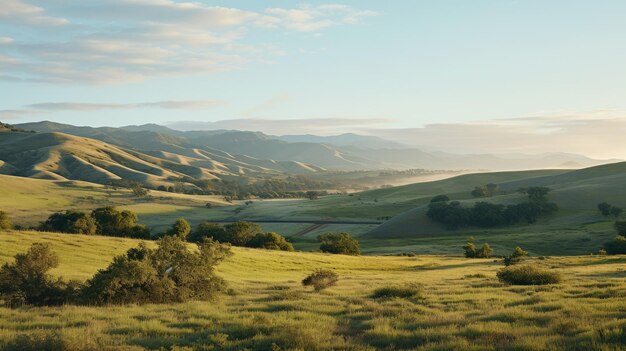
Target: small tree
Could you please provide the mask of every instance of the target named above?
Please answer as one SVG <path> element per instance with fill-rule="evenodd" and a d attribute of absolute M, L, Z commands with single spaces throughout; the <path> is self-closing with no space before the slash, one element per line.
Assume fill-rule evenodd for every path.
<path fill-rule="evenodd" d="M 330 270 L 324 269 L 318 269 L 311 274 L 304 278 L 302 282 L 303 286 L 313 286 L 315 291 L 320 291 L 329 287 L 336 285 L 338 279 L 338 275 L 334 272 Z"/>
<path fill-rule="evenodd" d="M 177 237 L 184 241 L 187 237 L 191 231 L 191 227 L 188 221 L 187 221 L 183 218 L 178 218 L 172 226 L 166 233 L 166 235 L 173 236 Z"/>
<path fill-rule="evenodd" d="M 621 236 L 616 236 L 613 240 L 604 244 L 604 251 L 608 254 L 626 254 L 626 237 L 619 235 Z"/>
<path fill-rule="evenodd" d="M 321 244 L 320 247 L 320 251 L 330 253 L 337 254 L 356 255 L 360 255 L 360 250 L 358 241 L 351 236 L 350 234 L 346 233 L 326 233 L 318 236 L 318 240 Z"/>
<path fill-rule="evenodd" d="M 201 223 L 188 235 L 187 240 L 190 242 L 201 243 L 207 238 L 219 241 L 224 240 L 226 234 L 224 228 L 219 224 L 205 221 Z"/>
<path fill-rule="evenodd" d="M 271 250 L 294 251 L 293 245 L 289 242 L 282 236 L 274 232 L 269 232 L 267 233 L 260 233 L 255 236 L 248 244 L 249 247 L 258 248 L 262 248 Z"/>
<path fill-rule="evenodd" d="M 477 250 L 476 246 L 474 242 L 474 237 L 469 237 L 466 243 L 463 247 L 464 250 L 464 254 L 466 258 L 475 258 L 477 254 Z"/>
<path fill-rule="evenodd" d="M 12 306 L 17 306 L 25 304 L 41 306 L 54 305 L 58 305 L 65 302 L 69 291 L 67 284 L 61 280 L 54 279 L 48 273 L 49 270 L 58 266 L 58 257 L 50 248 L 48 244 L 34 243 L 25 254 L 16 254 L 14 263 L 10 264 L 8 263 L 4 264 L 0 270 L 0 299 L 4 300 L 7 305 Z"/>
<path fill-rule="evenodd" d="M 245 246 L 258 234 L 262 232 L 262 227 L 255 223 L 243 221 L 239 221 L 237 222 L 231 223 L 224 226 L 225 234 L 224 240 L 216 239 L 221 242 L 226 242 L 230 243 L 235 246 Z"/>
<path fill-rule="evenodd" d="M 492 253 L 493 253 L 493 249 L 491 247 L 488 243 L 485 243 L 479 251 L 477 255 L 477 257 L 482 258 L 490 258 Z"/>
<path fill-rule="evenodd" d="M 7 213 L 3 211 L 0 211 L 0 230 L 5 230 L 12 229 L 13 227 L 12 223 Z"/>
<path fill-rule="evenodd" d="M 78 234 L 85 234 L 92 235 L 96 233 L 97 229 L 97 225 L 95 219 L 91 216 L 85 213 L 76 211 L 69 210 L 64 213 L 54 213 L 50 215 L 46 221 L 41 223 L 38 229 L 44 231 Z"/>
<path fill-rule="evenodd" d="M 430 200 L 430 203 L 445 202 L 451 201 L 450 200 L 450 198 L 446 195 L 438 195 L 434 197 Z"/>

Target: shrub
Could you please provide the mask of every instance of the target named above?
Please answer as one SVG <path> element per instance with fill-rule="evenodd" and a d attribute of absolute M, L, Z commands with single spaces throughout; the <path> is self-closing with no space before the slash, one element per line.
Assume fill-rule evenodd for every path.
<path fill-rule="evenodd" d="M 477 249 L 477 248 L 474 242 L 474 237 L 469 237 L 467 243 L 463 246 L 464 254 L 466 258 L 489 258 L 494 251 L 488 243 L 483 244 L 482 249 Z"/>
<path fill-rule="evenodd" d="M 222 241 L 220 238 L 214 238 L 221 242 L 227 242 L 232 244 L 236 246 L 247 246 L 248 242 L 258 234 L 262 232 L 262 227 L 255 223 L 248 222 L 242 221 L 231 223 L 224 226 L 225 233 L 225 237 Z"/>
<path fill-rule="evenodd" d="M 625 237 L 621 235 L 617 236 L 611 241 L 604 244 L 604 249 L 607 254 L 626 254 L 626 237 Z"/>
<path fill-rule="evenodd" d="M 438 195 L 434 197 L 430 200 L 430 203 L 445 202 L 451 201 L 450 200 L 450 198 L 446 195 Z"/>
<path fill-rule="evenodd" d="M 249 247 L 258 248 L 262 248 L 271 250 L 294 251 L 293 245 L 289 242 L 282 236 L 274 232 L 269 232 L 267 233 L 260 233 L 255 236 L 248 244 Z"/>
<path fill-rule="evenodd" d="M 360 255 L 360 250 L 358 241 L 351 236 L 350 234 L 346 233 L 326 233 L 318 236 L 318 241 L 321 242 L 320 251 L 330 253 L 337 254 L 356 255 Z"/>
<path fill-rule="evenodd" d="M 210 300 L 219 292 L 223 291 L 226 285 L 223 279 L 215 275 L 215 267 L 225 258 L 231 254 L 230 247 L 210 240 L 204 242 L 198 245 L 198 251 L 191 251 L 179 237 L 167 236 L 159 240 L 157 249 L 149 249 L 143 244 L 136 248 L 130 249 L 125 255 L 117 256 L 107 269 L 99 271 L 87 284 L 82 295 L 85 302 L 94 304 L 161 303 L 182 302 L 190 300 Z"/>
<path fill-rule="evenodd" d="M 490 258 L 492 253 L 493 253 L 493 249 L 491 247 L 488 243 L 485 243 L 479 251 L 478 250 L 477 257 L 480 258 Z"/>
<path fill-rule="evenodd" d="M 329 287 L 336 285 L 338 279 L 338 275 L 334 272 L 330 270 L 322 269 L 318 269 L 306 277 L 302 281 L 303 286 L 313 286 L 315 291 L 320 291 Z"/>
<path fill-rule="evenodd" d="M 599 211 L 603 216 L 607 217 L 610 215 L 610 211 L 612 206 L 608 203 L 607 202 L 603 202 L 599 204 L 598 203 L 597 207 Z"/>
<path fill-rule="evenodd" d="M 377 288 L 372 295 L 373 298 L 404 298 L 421 297 L 423 290 L 421 284 L 411 283 L 401 285 L 393 286 Z"/>
<path fill-rule="evenodd" d="M 59 279 L 54 279 L 48 274 L 49 270 L 58 266 L 58 257 L 50 248 L 48 244 L 34 243 L 25 254 L 16 254 L 14 264 L 4 264 L 0 270 L 0 297 L 8 306 L 30 305 L 43 306 L 64 304 L 78 288 L 76 283 L 66 283 Z"/>
<path fill-rule="evenodd" d="M 41 223 L 38 229 L 44 231 L 80 234 L 90 234 L 88 235 L 96 234 L 97 228 L 97 224 L 94 218 L 87 214 L 86 213 L 68 210 L 64 213 L 55 213 L 50 215 L 46 221 Z"/>
<path fill-rule="evenodd" d="M 506 267 L 507 266 L 513 265 L 519 263 L 528 257 L 528 252 L 522 249 L 521 247 L 517 246 L 514 250 L 512 254 L 504 259 L 504 263 Z"/>
<path fill-rule="evenodd" d="M 503 282 L 514 285 L 538 285 L 555 284 L 561 281 L 560 273 L 540 268 L 527 264 L 524 265 L 519 265 L 506 267 L 497 272 L 498 279 Z"/>
<path fill-rule="evenodd" d="M 0 211 L 0 230 L 5 230 L 12 229 L 13 227 L 12 223 L 9 217 L 6 212 L 2 211 Z"/>

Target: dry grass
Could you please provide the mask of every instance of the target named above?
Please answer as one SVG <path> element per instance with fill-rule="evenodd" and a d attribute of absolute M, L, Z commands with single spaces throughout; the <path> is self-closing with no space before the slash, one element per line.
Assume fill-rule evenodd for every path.
<path fill-rule="evenodd" d="M 46 349 L 101 350 L 166 349 L 177 350 L 271 350 L 273 344 L 283 349 L 316 350 L 340 349 L 363 350 L 377 349 L 464 350 L 622 350 L 626 344 L 626 284 L 625 257 L 554 257 L 532 262 L 563 274 L 563 283 L 546 286 L 510 286 L 499 283 L 495 275 L 502 265 L 491 260 L 469 260 L 461 258 L 437 256 L 395 257 L 357 257 L 307 253 L 292 253 L 236 248 L 235 255 L 219 267 L 220 274 L 228 280 L 233 292 L 215 303 L 195 302 L 185 304 L 109 307 L 70 306 L 50 308 L 0 309 L 0 348 Z M 135 245 L 137 241 L 125 239 L 25 232 L 0 232 L 1 261 L 5 261 L 16 252 L 24 251 L 33 242 L 49 242 L 61 257 L 61 266 L 53 273 L 69 278 L 83 279 L 107 264 L 111 257 Z M 315 268 L 333 269 L 339 276 L 339 283 L 319 294 L 301 286 L 301 279 Z M 390 298 L 373 300 L 372 295 L 377 288 L 407 284 L 418 282 L 422 285 L 419 299 Z"/>

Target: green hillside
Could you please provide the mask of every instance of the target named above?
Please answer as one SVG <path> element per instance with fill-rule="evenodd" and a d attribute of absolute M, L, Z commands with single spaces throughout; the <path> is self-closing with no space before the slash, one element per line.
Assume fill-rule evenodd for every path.
<path fill-rule="evenodd" d="M 626 289 L 623 267 L 626 257 L 555 257 L 533 261 L 562 274 L 564 282 L 550 286 L 510 286 L 499 283 L 494 274 L 503 264 L 489 260 L 434 256 L 402 257 L 357 257 L 311 253 L 294 253 L 234 248 L 234 255 L 219 266 L 218 272 L 229 284 L 231 291 L 214 302 L 194 302 L 162 305 L 89 307 L 84 306 L 0 308 L 0 349 L 119 350 L 279 350 L 372 350 L 393 345 L 395 350 L 575 350 L 620 350 L 623 346 L 626 315 L 623 300 Z M 23 252 L 34 242 L 48 242 L 60 257 L 60 266 L 51 273 L 66 278 L 84 280 L 108 263 L 116 255 L 138 244 L 135 240 L 104 237 L 0 231 L 0 264 L 9 261 L 15 253 Z M 337 285 L 319 293 L 301 287 L 300 280 L 315 268 L 333 269 L 340 276 Z M 383 287 L 394 287 L 408 283 L 418 284 L 418 294 L 412 297 L 384 299 L 372 297 L 374 290 Z"/>

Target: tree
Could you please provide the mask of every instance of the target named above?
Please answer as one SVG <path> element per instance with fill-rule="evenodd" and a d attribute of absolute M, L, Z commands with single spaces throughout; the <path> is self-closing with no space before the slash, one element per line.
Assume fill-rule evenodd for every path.
<path fill-rule="evenodd" d="M 611 214 L 611 210 L 612 206 L 608 203 L 607 202 L 603 202 L 599 204 L 598 203 L 597 207 L 599 211 L 603 216 L 607 217 Z"/>
<path fill-rule="evenodd" d="M 463 247 L 465 257 L 468 258 L 475 258 L 477 253 L 477 249 L 475 244 L 474 241 L 474 237 L 469 237 L 466 243 Z"/>
<path fill-rule="evenodd" d="M 477 257 L 482 258 L 490 258 L 492 253 L 493 253 L 493 249 L 491 247 L 488 243 L 484 243 L 481 249 L 478 251 L 477 256 Z"/>
<path fill-rule="evenodd" d="M 446 202 L 450 201 L 450 198 L 446 195 L 438 195 L 434 197 L 430 200 L 430 203 Z"/>
<path fill-rule="evenodd" d="M 319 192 L 317 191 L 307 191 L 304 196 L 310 200 L 314 200 L 318 198 L 319 196 Z"/>
<path fill-rule="evenodd" d="M 626 254 L 626 237 L 619 235 L 621 236 L 616 236 L 613 240 L 604 244 L 604 248 L 607 254 Z"/>
<path fill-rule="evenodd" d="M 324 233 L 326 234 L 319 235 L 317 239 L 321 243 L 320 247 L 320 251 L 330 253 L 337 254 L 356 255 L 360 255 L 360 250 L 358 241 L 351 236 L 350 234 L 346 233 Z"/>
<path fill-rule="evenodd" d="M 97 229 L 97 225 L 95 219 L 91 216 L 82 212 L 68 210 L 64 213 L 54 213 L 50 215 L 46 221 L 41 223 L 38 229 L 44 231 L 78 234 L 85 234 L 92 235 L 96 233 Z"/>
<path fill-rule="evenodd" d="M 105 235 L 137 238 L 150 239 L 150 231 L 146 226 L 137 223 L 138 219 L 135 213 L 127 210 L 119 211 L 112 207 L 104 207 L 93 210 L 91 216 L 96 220 L 97 226 L 97 233 Z"/>
<path fill-rule="evenodd" d="M 224 226 L 226 236 L 223 241 L 217 238 L 215 239 L 221 242 L 226 242 L 230 243 L 235 246 L 247 246 L 248 243 L 253 237 L 262 232 L 262 227 L 256 223 L 241 221 L 237 222 L 231 223 Z"/>
<path fill-rule="evenodd" d="M 472 196 L 477 197 L 491 197 L 495 195 L 498 191 L 498 185 L 491 183 L 489 184 L 475 187 L 475 189 L 471 192 Z"/>
<path fill-rule="evenodd" d="M 550 191 L 552 189 L 545 187 L 530 187 L 522 189 L 522 193 L 523 192 L 528 195 L 529 199 L 532 201 L 539 201 L 544 200 L 547 195 Z"/>
<path fill-rule="evenodd" d="M 183 218 L 178 218 L 172 226 L 165 234 L 166 235 L 171 236 L 175 236 L 179 238 L 184 241 L 187 237 L 191 231 L 191 227 L 188 221 L 187 221 Z"/>
<path fill-rule="evenodd" d="M 3 211 L 0 211 L 0 230 L 5 230 L 12 229 L 13 227 L 12 223 L 7 213 Z"/>
<path fill-rule="evenodd" d="M 289 242 L 282 236 L 274 232 L 269 232 L 267 233 L 260 233 L 255 236 L 248 244 L 249 247 L 258 248 L 262 248 L 271 250 L 294 251 L 293 245 Z"/>
<path fill-rule="evenodd" d="M 201 223 L 188 235 L 187 239 L 189 242 L 202 243 L 206 238 L 221 241 L 220 239 L 224 240 L 226 238 L 226 234 L 224 228 L 220 225 L 216 223 L 206 222 L 206 221 Z"/>
<path fill-rule="evenodd" d="M 211 300 L 226 287 L 225 281 L 216 275 L 215 268 L 221 261 L 232 254 L 229 245 L 220 244 L 211 240 L 206 241 L 198 245 L 198 250 L 190 250 L 180 238 L 172 236 L 167 236 L 159 240 L 157 249 L 149 249 L 143 244 L 128 251 L 125 255 L 117 256 L 107 269 L 99 271 L 93 278 L 88 281 L 83 293 L 84 302 L 96 304 L 157 303 L 169 303 L 193 300 Z"/>
<path fill-rule="evenodd" d="M 34 243 L 25 254 L 16 254 L 14 263 L 10 264 L 8 263 L 4 264 L 0 270 L 0 299 L 4 300 L 7 305 L 12 306 L 17 306 L 25 304 L 41 306 L 54 305 L 58 305 L 66 302 L 68 292 L 75 287 L 71 284 L 69 285 L 61 280 L 52 278 L 47 272 L 51 269 L 57 267 L 59 262 L 58 257 L 50 248 L 49 244 Z"/>
<path fill-rule="evenodd" d="M 338 279 L 338 275 L 334 272 L 330 270 L 324 269 L 318 269 L 311 274 L 304 278 L 302 282 L 303 286 L 313 286 L 315 291 L 320 291 L 329 287 L 336 285 Z"/>
<path fill-rule="evenodd" d="M 614 225 L 619 234 L 619 235 L 626 236 L 626 221 L 616 221 Z"/>

